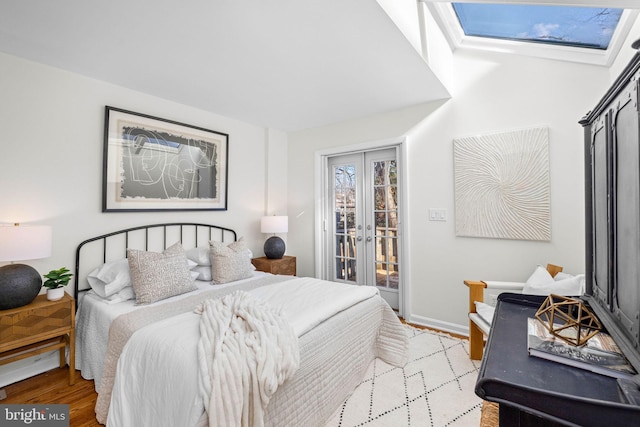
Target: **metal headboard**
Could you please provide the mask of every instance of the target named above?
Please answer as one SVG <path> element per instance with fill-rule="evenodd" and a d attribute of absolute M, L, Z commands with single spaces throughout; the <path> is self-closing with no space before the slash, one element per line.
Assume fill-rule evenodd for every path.
<path fill-rule="evenodd" d="M 161 224 L 147 225 L 129 228 L 93 237 L 84 241 L 78 245 L 76 252 L 74 299 L 78 300 L 79 294 L 90 289 L 85 278 L 92 270 L 108 261 L 125 258 L 127 249 L 150 250 L 160 252 L 179 241 L 187 249 L 208 244 L 211 240 L 223 242 L 237 240 L 236 232 L 231 229 L 214 225 L 194 223 L 167 223 Z"/>

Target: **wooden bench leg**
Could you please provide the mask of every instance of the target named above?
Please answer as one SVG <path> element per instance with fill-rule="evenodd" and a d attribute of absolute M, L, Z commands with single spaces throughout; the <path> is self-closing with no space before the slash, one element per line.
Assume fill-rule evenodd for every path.
<path fill-rule="evenodd" d="M 475 360 L 481 360 L 483 355 L 484 343 L 484 339 L 483 334 L 476 324 L 469 320 L 469 347 L 470 359 Z"/>

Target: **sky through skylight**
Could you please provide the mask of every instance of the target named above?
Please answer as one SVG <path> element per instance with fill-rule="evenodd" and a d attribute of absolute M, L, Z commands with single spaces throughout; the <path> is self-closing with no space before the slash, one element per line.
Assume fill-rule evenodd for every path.
<path fill-rule="evenodd" d="M 557 6 L 526 5 L 520 4 L 495 4 L 453 3 L 454 9 L 465 35 L 512 40 L 545 43 L 599 49 L 607 49 L 624 9 Z"/>

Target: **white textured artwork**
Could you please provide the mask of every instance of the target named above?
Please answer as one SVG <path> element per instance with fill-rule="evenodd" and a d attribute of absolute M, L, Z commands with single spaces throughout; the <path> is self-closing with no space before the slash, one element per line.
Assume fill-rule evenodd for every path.
<path fill-rule="evenodd" d="M 534 240 L 551 241 L 548 128 L 531 128 L 522 130 L 454 139 L 455 201 L 456 235 L 461 236 L 507 239 Z"/>

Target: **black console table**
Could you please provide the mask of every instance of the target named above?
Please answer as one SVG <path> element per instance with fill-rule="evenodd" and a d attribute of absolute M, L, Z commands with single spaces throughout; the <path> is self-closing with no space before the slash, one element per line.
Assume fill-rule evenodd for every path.
<path fill-rule="evenodd" d="M 507 293 L 499 296 L 493 321 L 475 389 L 476 394 L 483 399 L 500 403 L 500 427 L 565 425 L 574 426 L 625 426 L 640 425 L 640 406 L 627 404 L 621 392 L 616 379 L 527 355 L 527 317 L 534 317 L 536 310 L 545 301 L 543 297 Z"/>

